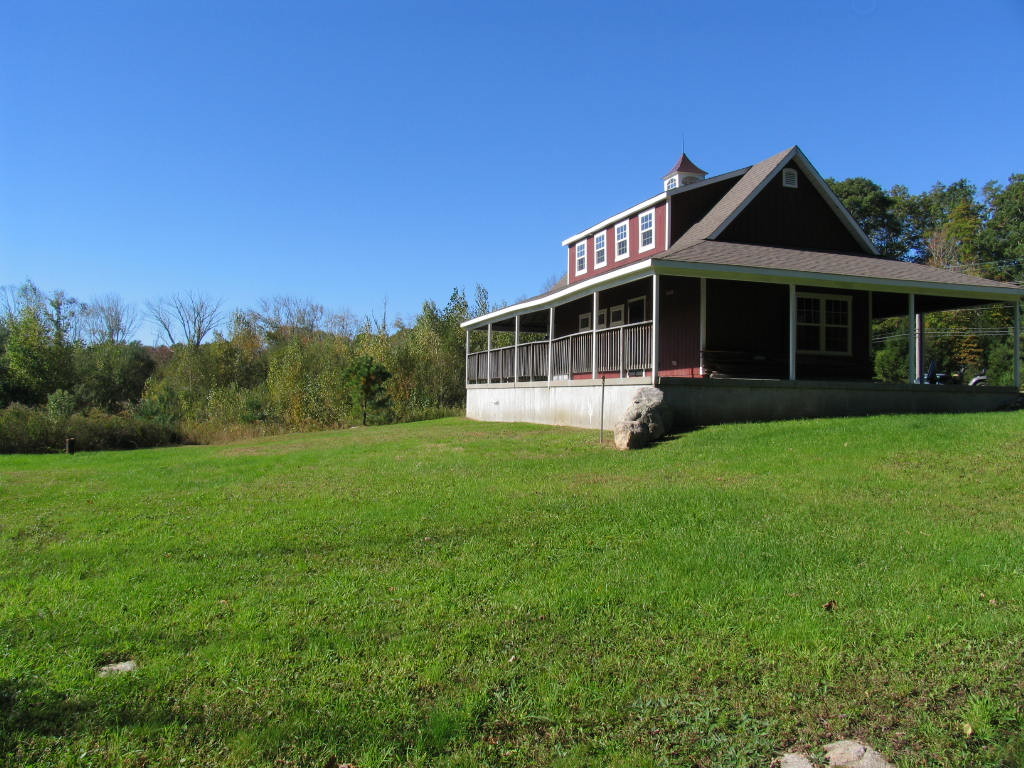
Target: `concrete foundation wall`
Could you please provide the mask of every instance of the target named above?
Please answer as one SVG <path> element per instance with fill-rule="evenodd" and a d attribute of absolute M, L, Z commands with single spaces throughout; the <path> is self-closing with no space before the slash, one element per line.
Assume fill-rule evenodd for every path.
<path fill-rule="evenodd" d="M 758 380 L 681 380 L 663 380 L 660 385 L 679 425 L 695 426 L 722 423 L 903 413 L 972 412 L 996 410 L 1009 406 L 1017 400 L 1017 393 L 1013 388 L 888 384 L 865 382 L 825 382 Z"/>
<path fill-rule="evenodd" d="M 724 379 L 665 379 L 658 384 L 665 394 L 665 402 L 672 408 L 676 425 L 683 427 L 720 423 L 866 415 L 889 413 L 967 412 L 997 410 L 1016 403 L 1019 394 L 1013 388 L 887 384 L 864 382 L 824 382 Z M 470 386 L 467 390 L 467 417 L 485 421 L 525 422 L 597 429 L 601 422 L 601 386 L 587 381 L 517 385 L 499 384 Z M 604 388 L 604 427 L 609 429 L 619 420 L 638 389 L 650 385 L 626 380 L 614 380 Z"/>
<path fill-rule="evenodd" d="M 599 429 L 601 423 L 602 387 L 589 380 L 584 384 L 567 382 L 551 386 L 524 384 L 514 387 L 510 385 L 477 385 L 467 388 L 467 417 L 483 421 L 521 422 Z M 623 384 L 607 384 L 604 388 L 604 428 L 609 429 L 619 420 L 638 390 L 650 384 L 627 383 Z"/>

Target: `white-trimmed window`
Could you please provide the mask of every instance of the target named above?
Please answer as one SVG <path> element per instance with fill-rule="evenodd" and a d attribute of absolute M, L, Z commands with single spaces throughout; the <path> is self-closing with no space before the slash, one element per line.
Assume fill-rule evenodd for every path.
<path fill-rule="evenodd" d="M 678 180 L 676 176 L 672 176 L 667 180 L 666 187 L 666 191 L 674 189 L 678 187 Z"/>
<path fill-rule="evenodd" d="M 598 310 L 598 314 L 597 329 L 602 329 L 607 327 L 607 308 L 602 308 Z"/>
<path fill-rule="evenodd" d="M 599 232 L 594 237 L 594 265 L 595 269 L 605 266 L 607 262 L 607 236 L 606 232 Z"/>
<path fill-rule="evenodd" d="M 797 302 L 797 351 L 820 354 L 843 355 L 851 355 L 852 300 L 850 296 L 826 294 L 798 293 L 796 298 Z"/>
<path fill-rule="evenodd" d="M 655 210 L 651 209 L 640 214 L 639 217 L 640 234 L 639 239 L 640 243 L 638 248 L 642 252 L 655 248 Z"/>
<path fill-rule="evenodd" d="M 575 274 L 579 275 L 587 271 L 587 241 L 583 240 L 575 244 Z"/>
<path fill-rule="evenodd" d="M 581 332 L 592 330 L 592 312 L 580 313 L 578 320 L 579 320 L 578 330 Z"/>
<path fill-rule="evenodd" d="M 629 222 L 626 220 L 615 225 L 615 252 L 616 260 L 620 260 L 628 257 L 629 253 L 628 241 L 629 235 Z"/>
<path fill-rule="evenodd" d="M 609 307 L 608 322 L 608 326 L 613 327 L 623 325 L 624 323 L 625 306 L 621 304 Z"/>

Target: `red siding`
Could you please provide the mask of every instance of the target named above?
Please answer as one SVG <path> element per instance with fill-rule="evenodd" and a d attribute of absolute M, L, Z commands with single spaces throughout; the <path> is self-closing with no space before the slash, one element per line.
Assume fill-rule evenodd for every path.
<path fill-rule="evenodd" d="M 700 278 L 664 277 L 660 279 L 659 300 L 660 309 L 659 328 L 659 376 L 700 377 L 699 321 L 700 315 Z"/>
<path fill-rule="evenodd" d="M 594 268 L 594 233 L 587 237 L 587 272 L 576 276 L 575 263 L 575 247 L 579 240 L 568 245 L 569 273 L 570 284 L 585 280 L 593 276 L 606 274 L 624 266 L 651 258 L 667 249 L 665 239 L 666 204 L 663 202 L 655 206 L 654 248 L 639 253 L 639 214 L 629 217 L 629 257 L 615 261 L 614 248 L 614 229 L 616 222 L 604 230 L 606 234 L 607 261 L 605 267 L 598 269 Z M 650 209 L 644 209 L 641 214 Z"/>

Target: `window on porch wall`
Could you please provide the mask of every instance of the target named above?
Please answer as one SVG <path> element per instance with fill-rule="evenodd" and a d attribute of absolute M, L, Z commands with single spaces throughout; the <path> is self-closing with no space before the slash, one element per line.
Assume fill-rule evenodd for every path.
<path fill-rule="evenodd" d="M 849 355 L 851 351 L 851 297 L 838 295 L 812 294 L 801 294 L 797 293 L 797 352 L 809 353 Z"/>

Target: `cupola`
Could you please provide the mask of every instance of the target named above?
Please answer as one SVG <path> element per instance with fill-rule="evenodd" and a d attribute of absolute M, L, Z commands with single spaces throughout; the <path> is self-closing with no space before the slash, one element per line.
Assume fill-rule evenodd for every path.
<path fill-rule="evenodd" d="M 684 152 L 670 172 L 663 177 L 664 183 L 664 190 L 666 191 L 702 180 L 706 177 L 706 172 L 695 165 Z"/>

